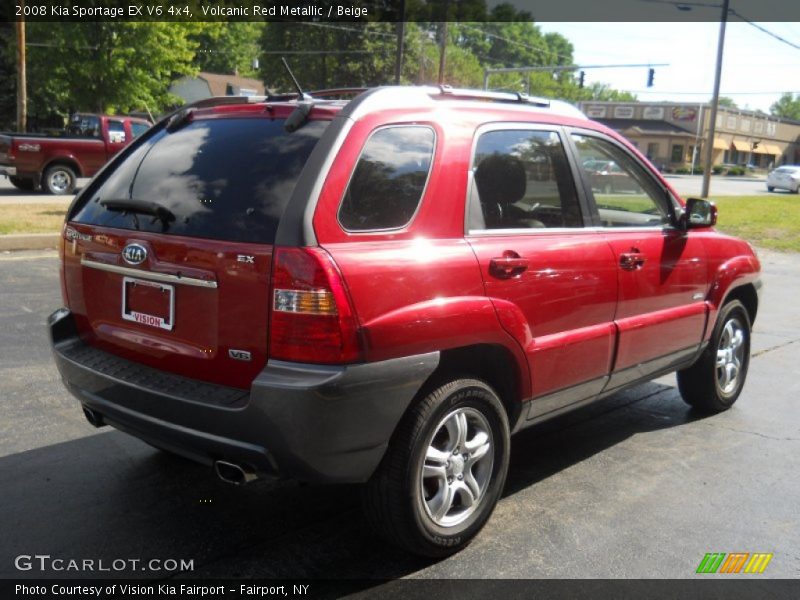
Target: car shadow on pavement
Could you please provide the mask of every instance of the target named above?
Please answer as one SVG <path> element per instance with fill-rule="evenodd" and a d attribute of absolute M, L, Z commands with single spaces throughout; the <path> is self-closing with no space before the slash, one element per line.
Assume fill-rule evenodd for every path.
<path fill-rule="evenodd" d="M 531 427 L 522 431 L 512 438 L 511 460 L 504 496 L 507 497 L 586 459 L 612 447 L 637 434 L 676 427 L 704 418 L 703 414 L 691 408 L 682 401 L 676 387 L 654 382 L 649 382 L 618 393 L 600 401 Z"/>
<path fill-rule="evenodd" d="M 283 482 L 258 482 L 245 487 L 234 487 L 217 480 L 211 469 L 164 453 L 119 432 L 104 429 L 85 437 L 0 458 L 3 492 L 1 509 L 6 523 L 0 557 L 0 577 L 134 577 L 162 579 L 166 577 L 325 579 L 390 579 L 410 574 L 433 564 L 386 545 L 369 531 L 360 512 L 358 485 L 317 486 Z M 678 398 L 673 387 L 650 383 L 528 430 L 515 437 L 505 498 L 637 433 L 678 426 L 697 418 Z M 17 571 L 13 565 L 16 555 L 43 554 L 69 559 L 102 559 L 107 567 L 115 560 L 183 559 L 193 561 L 193 570 L 182 573 L 142 570 L 141 562 L 118 571 Z M 354 584 L 358 588 L 369 587 L 369 583 Z"/>

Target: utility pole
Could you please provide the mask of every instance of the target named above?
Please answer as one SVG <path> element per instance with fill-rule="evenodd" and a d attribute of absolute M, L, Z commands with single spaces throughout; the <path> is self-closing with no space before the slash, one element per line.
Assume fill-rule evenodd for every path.
<path fill-rule="evenodd" d="M 16 23 L 17 51 L 17 130 L 24 133 L 27 128 L 27 104 L 26 81 L 26 56 L 25 23 L 23 16 Z M 24 11 L 24 0 L 21 0 L 20 3 Z"/>
<path fill-rule="evenodd" d="M 444 83 L 444 79 L 446 64 L 446 47 L 448 31 L 448 24 L 445 20 L 442 24 L 440 46 L 440 55 L 438 79 L 438 84 L 441 85 Z"/>
<path fill-rule="evenodd" d="M 441 37 L 440 42 L 440 56 L 438 80 L 438 84 L 441 85 L 444 83 L 444 79 L 446 64 L 446 49 L 448 33 L 448 18 L 449 0 L 444 0 L 444 20 L 443 20 L 440 32 Z"/>
<path fill-rule="evenodd" d="M 400 9 L 400 20 L 396 23 L 397 33 L 396 55 L 395 62 L 395 85 L 401 84 L 402 64 L 404 48 L 405 24 L 404 18 L 405 16 L 405 0 L 401 0 Z"/>
<path fill-rule="evenodd" d="M 729 0 L 723 0 L 716 63 L 713 95 L 711 103 L 709 128 L 705 151 L 705 161 L 702 185 L 701 198 L 708 198 L 710 186 L 710 180 L 712 169 L 713 147 L 716 129 L 716 121 L 718 105 L 722 65 L 725 33 L 729 7 Z"/>

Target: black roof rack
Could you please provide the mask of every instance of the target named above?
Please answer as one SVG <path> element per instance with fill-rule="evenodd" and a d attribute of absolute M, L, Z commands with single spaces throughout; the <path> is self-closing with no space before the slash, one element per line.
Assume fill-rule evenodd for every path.
<path fill-rule="evenodd" d="M 324 99 L 348 97 L 353 97 L 368 90 L 370 88 L 356 87 L 350 88 L 336 88 L 316 90 L 308 92 L 308 95 L 315 99 Z"/>
<path fill-rule="evenodd" d="M 529 104 L 535 106 L 546 108 L 551 106 L 550 100 L 545 98 L 530 96 L 517 92 L 506 92 L 468 89 L 462 88 L 454 88 L 448 85 L 438 85 L 439 93 L 439 98 L 487 101 Z"/>

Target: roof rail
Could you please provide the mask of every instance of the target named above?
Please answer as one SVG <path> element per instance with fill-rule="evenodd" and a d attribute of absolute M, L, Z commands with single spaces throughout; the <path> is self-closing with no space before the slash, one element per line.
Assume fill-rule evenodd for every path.
<path fill-rule="evenodd" d="M 212 97 L 201 99 L 191 103 L 181 106 L 178 110 L 190 108 L 206 108 L 224 105 L 250 103 L 260 103 L 265 101 L 270 97 L 266 96 L 212 96 Z"/>
<path fill-rule="evenodd" d="M 430 97 L 435 100 L 468 100 L 514 104 L 521 106 L 529 106 L 545 110 L 552 113 L 580 119 L 587 119 L 586 115 L 575 106 L 565 101 L 537 97 L 518 92 L 493 91 L 458 88 L 453 88 L 447 85 L 427 88 Z"/>
<path fill-rule="evenodd" d="M 355 87 L 351 88 L 337 88 L 314 90 L 307 93 L 314 99 L 338 98 L 348 96 L 355 96 L 366 91 L 368 88 L 362 88 Z"/>
<path fill-rule="evenodd" d="M 459 88 L 453 88 L 447 84 L 438 86 L 441 96 L 460 99 L 470 99 L 503 102 L 509 102 L 530 104 L 545 108 L 550 107 L 551 101 L 545 98 L 531 96 L 518 92 L 505 92 Z"/>

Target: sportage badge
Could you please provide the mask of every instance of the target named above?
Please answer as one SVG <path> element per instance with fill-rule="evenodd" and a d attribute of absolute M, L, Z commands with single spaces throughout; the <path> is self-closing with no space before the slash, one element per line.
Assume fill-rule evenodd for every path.
<path fill-rule="evenodd" d="M 125 246 L 122 251 L 122 257 L 125 262 L 132 265 L 138 265 L 145 261 L 147 255 L 147 251 L 145 247 L 136 243 L 132 243 Z"/>

